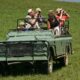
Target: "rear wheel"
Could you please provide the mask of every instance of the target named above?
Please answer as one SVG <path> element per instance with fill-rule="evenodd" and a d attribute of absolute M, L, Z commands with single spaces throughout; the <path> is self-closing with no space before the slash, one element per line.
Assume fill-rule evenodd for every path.
<path fill-rule="evenodd" d="M 64 57 L 63 62 L 64 60 L 64 66 L 67 66 L 68 64 L 68 55 L 67 53 Z"/>
<path fill-rule="evenodd" d="M 68 64 L 68 54 L 66 53 L 67 54 L 59 59 L 60 64 L 64 65 L 62 66 L 67 66 Z"/>

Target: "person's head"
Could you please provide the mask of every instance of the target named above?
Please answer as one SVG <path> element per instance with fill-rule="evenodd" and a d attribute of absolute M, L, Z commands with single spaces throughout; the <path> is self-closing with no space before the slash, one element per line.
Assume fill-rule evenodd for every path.
<path fill-rule="evenodd" d="M 19 29 L 23 29 L 25 24 L 24 22 L 20 22 L 18 27 Z"/>
<path fill-rule="evenodd" d="M 66 15 L 66 11 L 63 11 L 63 15 Z"/>
<path fill-rule="evenodd" d="M 49 10 L 48 16 L 51 17 L 54 15 L 55 15 L 53 10 Z"/>
<path fill-rule="evenodd" d="M 42 8 L 36 8 L 36 13 L 40 14 L 42 10 L 40 9 Z"/>
<path fill-rule="evenodd" d="M 61 8 L 57 8 L 56 11 L 57 14 L 60 14 L 63 9 Z"/>
<path fill-rule="evenodd" d="M 28 9 L 28 15 L 32 16 L 32 18 L 35 14 L 34 10 L 32 9 Z"/>

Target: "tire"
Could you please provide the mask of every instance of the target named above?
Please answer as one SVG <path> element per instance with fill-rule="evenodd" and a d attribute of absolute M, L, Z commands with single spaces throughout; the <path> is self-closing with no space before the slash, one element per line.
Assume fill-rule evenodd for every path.
<path fill-rule="evenodd" d="M 47 67 L 48 73 L 49 74 L 51 74 L 53 71 L 53 63 L 54 62 L 50 61 L 48 63 L 48 69 Z"/>
<path fill-rule="evenodd" d="M 64 66 L 67 66 L 68 64 L 68 56 L 67 52 L 65 56 L 64 57 L 64 61 L 63 59 L 64 63 Z"/>
<path fill-rule="evenodd" d="M 50 57 L 47 63 L 47 73 L 50 74 L 53 72 L 53 59 L 51 55 L 50 56 Z"/>
<path fill-rule="evenodd" d="M 68 54 L 66 54 L 66 55 L 58 59 L 61 65 L 63 66 L 67 66 L 68 64 Z"/>

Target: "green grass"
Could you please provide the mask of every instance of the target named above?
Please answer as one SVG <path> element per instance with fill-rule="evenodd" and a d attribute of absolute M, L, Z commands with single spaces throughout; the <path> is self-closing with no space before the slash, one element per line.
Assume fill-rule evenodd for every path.
<path fill-rule="evenodd" d="M 70 19 L 70 31 L 72 35 L 73 39 L 73 50 L 74 54 L 69 57 L 69 65 L 66 67 L 64 67 L 60 69 L 55 70 L 51 75 L 41 74 L 30 74 L 18 75 L 14 76 L 12 75 L 4 76 L 0 76 L 0 80 L 80 80 L 80 43 L 79 45 L 80 41 L 80 17 L 79 19 L 80 15 L 80 3 L 72 3 L 56 2 L 53 0 L 0 0 L 0 40 L 1 40 L 5 39 L 6 34 L 8 31 L 8 30 L 16 27 L 16 19 L 24 17 L 27 15 L 27 10 L 28 8 L 32 8 L 36 9 L 34 8 L 39 7 L 42 9 L 43 13 L 43 16 L 44 14 L 47 18 L 48 11 L 49 9 L 53 9 L 54 10 L 59 7 L 61 7 L 65 9 L 70 15 L 71 16 Z"/>

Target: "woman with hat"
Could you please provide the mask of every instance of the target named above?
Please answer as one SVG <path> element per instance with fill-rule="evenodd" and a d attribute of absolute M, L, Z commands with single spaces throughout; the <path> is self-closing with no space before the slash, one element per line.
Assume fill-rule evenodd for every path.
<path fill-rule="evenodd" d="M 47 22 L 48 26 L 48 29 L 53 29 L 53 32 L 54 30 L 55 35 L 59 36 L 60 34 L 59 23 L 56 17 L 54 12 L 52 11 L 54 10 L 49 10 L 48 19 L 48 24 Z"/>

